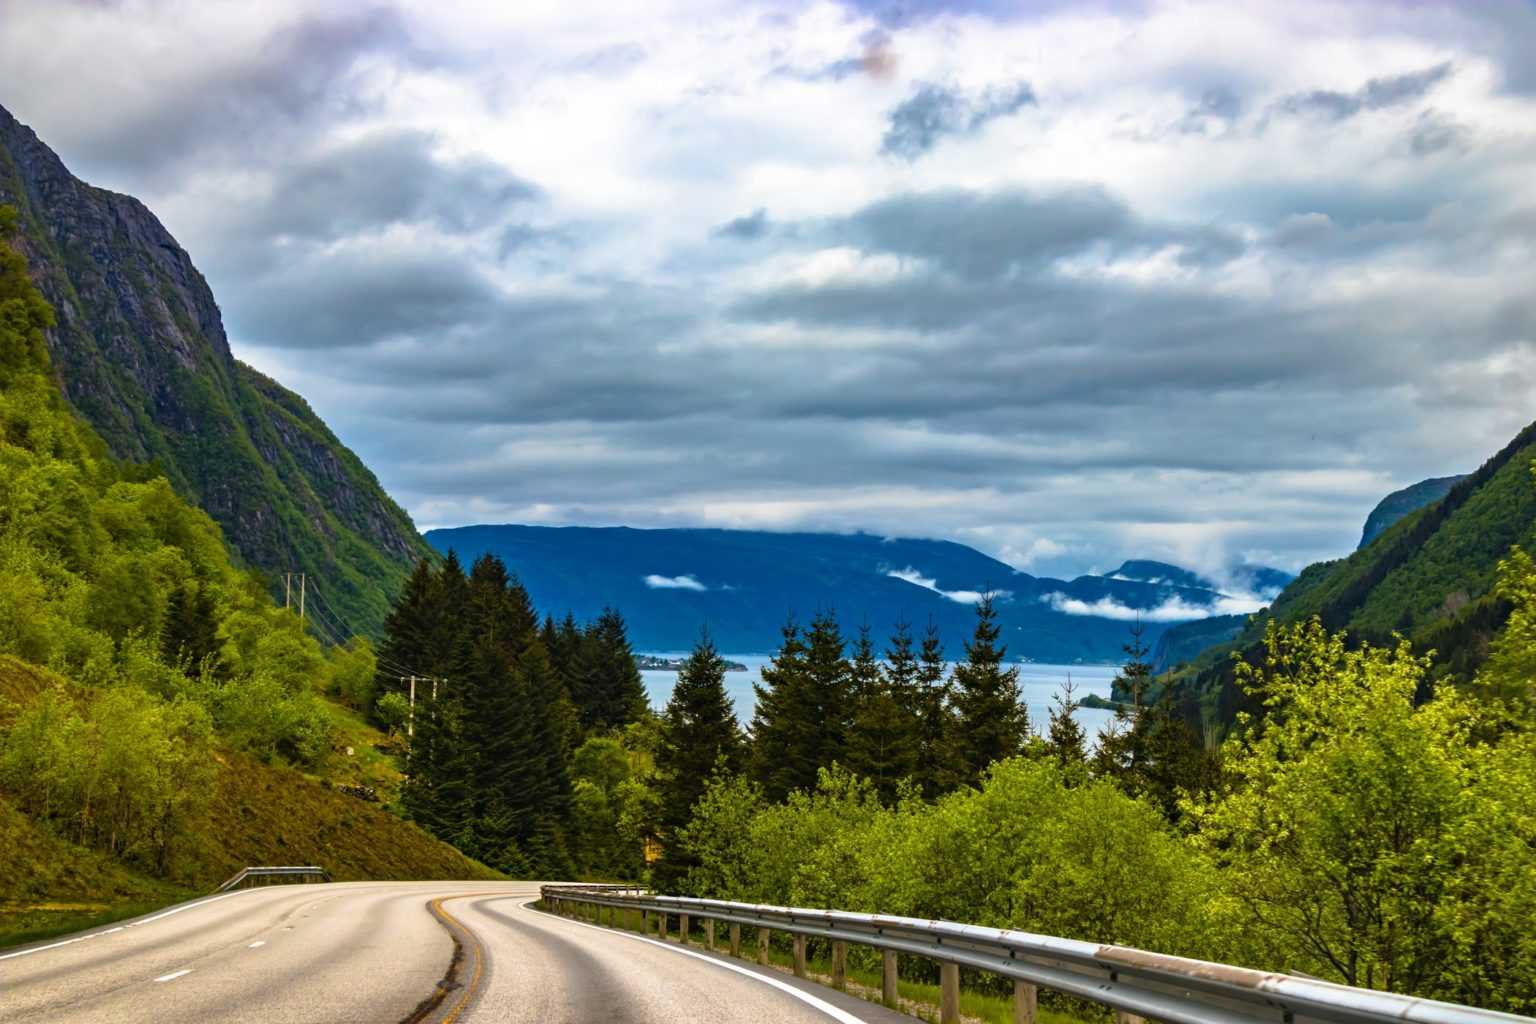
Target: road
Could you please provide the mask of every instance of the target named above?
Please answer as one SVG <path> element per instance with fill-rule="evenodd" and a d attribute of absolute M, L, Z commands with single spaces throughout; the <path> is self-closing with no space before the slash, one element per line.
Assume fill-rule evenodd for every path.
<path fill-rule="evenodd" d="M 181 905 L 129 922 L 14 950 L 0 950 L 0 1022 L 94 1024 L 98 1022 L 248 1022 L 264 1024 L 393 1024 L 410 1019 L 426 1024 L 629 1022 L 638 1024 L 751 1021 L 911 1024 L 912 1018 L 783 974 L 699 950 L 541 913 L 529 906 L 538 894 L 534 883 L 345 883 L 258 888 Z"/>

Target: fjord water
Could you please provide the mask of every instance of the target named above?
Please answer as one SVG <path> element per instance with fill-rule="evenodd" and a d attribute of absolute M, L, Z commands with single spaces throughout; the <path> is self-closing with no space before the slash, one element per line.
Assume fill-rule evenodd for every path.
<path fill-rule="evenodd" d="M 1044 730 L 1053 698 L 1070 676 L 1078 700 L 1092 694 L 1108 698 L 1117 667 L 1110 665 L 1060 665 L 1022 662 L 1019 666 L 1021 688 L 1033 728 Z M 725 685 L 739 719 L 744 725 L 750 723 L 755 705 L 754 684 L 761 681 L 761 669 L 772 661 L 771 657 L 760 655 L 724 654 L 725 659 L 748 666 L 746 672 L 727 672 Z M 641 673 L 653 707 L 659 711 L 665 707 L 676 680 L 676 671 L 650 670 Z M 1112 712 L 1080 707 L 1076 717 L 1091 738 L 1096 735 L 1100 727 L 1112 717 Z M 685 658 L 688 652 L 645 652 L 668 658 Z"/>

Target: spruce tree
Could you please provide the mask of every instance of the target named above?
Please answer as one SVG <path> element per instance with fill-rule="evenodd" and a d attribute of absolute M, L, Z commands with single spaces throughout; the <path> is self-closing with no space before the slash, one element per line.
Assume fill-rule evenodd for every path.
<path fill-rule="evenodd" d="M 924 797 L 931 800 L 956 788 L 961 780 L 957 757 L 952 745 L 953 733 L 951 699 L 952 685 L 944 658 L 945 653 L 937 627 L 930 617 L 920 649 L 914 697 L 917 722 L 917 764 L 916 777 Z"/>
<path fill-rule="evenodd" d="M 902 622 L 893 636 L 886 666 L 883 670 L 875 658 L 867 625 L 861 628 L 855 648 L 851 674 L 855 709 L 847 750 L 847 765 L 852 772 L 873 781 L 878 795 L 885 804 L 894 803 L 899 782 L 915 773 L 918 742 L 918 724 L 914 696 L 918 666 L 911 650 L 910 632 Z"/>
<path fill-rule="evenodd" d="M 642 677 L 637 667 L 622 616 L 613 608 L 605 608 L 599 617 L 588 627 L 582 641 L 571 685 L 571 696 L 577 708 L 581 728 L 588 731 L 605 732 L 620 728 L 644 716 L 650 708 Z"/>
<path fill-rule="evenodd" d="M 162 660 L 181 669 L 187 675 L 195 678 L 206 669 L 219 679 L 228 674 L 221 658 L 222 643 L 218 634 L 219 616 L 216 602 L 207 587 L 187 581 L 171 591 L 162 625 L 160 643 Z"/>
<path fill-rule="evenodd" d="M 977 604 L 977 624 L 972 638 L 966 645 L 966 660 L 955 667 L 952 700 L 955 715 L 953 747 L 964 784 L 978 783 L 987 768 L 993 762 L 1019 754 L 1028 735 L 1027 712 L 1021 701 L 1017 667 L 1005 669 L 1006 645 L 1001 642 L 992 595 L 988 594 Z"/>
<path fill-rule="evenodd" d="M 409 685 L 402 675 L 415 671 L 426 675 L 442 667 L 442 642 L 439 634 L 442 619 L 440 582 L 427 558 L 421 558 L 414 566 L 384 623 L 384 636 L 377 653 L 376 700 L 388 693 L 408 693 Z"/>
<path fill-rule="evenodd" d="M 1045 745 L 1047 755 L 1062 769 L 1073 777 L 1079 777 L 1086 771 L 1087 759 L 1086 736 L 1084 729 L 1075 717 L 1080 704 L 1075 697 L 1075 689 L 1069 676 L 1065 685 L 1053 698 L 1053 706 L 1049 712 L 1049 725 Z"/>
<path fill-rule="evenodd" d="M 781 644 L 770 663 L 761 670 L 761 682 L 754 685 L 756 703 L 751 730 L 750 762 L 752 774 L 770 801 L 780 801 L 795 789 L 805 789 L 815 784 L 817 765 L 805 761 L 803 743 L 812 726 L 815 709 L 810 696 L 810 685 L 806 670 L 806 646 L 799 626 L 792 617 L 783 626 Z"/>
<path fill-rule="evenodd" d="M 711 777 L 719 771 L 735 773 L 743 763 L 743 742 L 731 701 L 725 691 L 726 665 L 706 631 L 681 669 L 661 722 L 661 744 L 656 753 L 656 786 L 658 791 L 660 836 L 664 853 L 655 870 L 656 884 L 664 891 L 671 891 L 697 860 L 684 853 L 675 841 L 680 830 L 686 826 Z"/>

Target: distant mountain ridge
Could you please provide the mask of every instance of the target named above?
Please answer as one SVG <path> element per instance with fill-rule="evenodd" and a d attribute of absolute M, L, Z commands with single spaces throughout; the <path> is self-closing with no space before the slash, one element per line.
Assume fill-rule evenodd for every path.
<path fill-rule="evenodd" d="M 376 632 L 411 561 L 428 551 L 406 513 L 388 497 L 368 468 L 333 435 L 302 398 L 232 357 L 215 297 L 185 251 L 139 200 L 81 183 L 33 132 L 0 107 L 0 202 L 20 208 L 22 245 L 39 288 L 57 312 L 58 326 L 47 335 L 53 364 L 64 394 L 122 460 L 154 464 L 183 496 L 205 509 L 222 526 L 227 543 L 250 566 L 271 572 L 306 571 L 337 619 L 331 629 Z"/>
<path fill-rule="evenodd" d="M 1387 497 L 1372 518 L 1397 517 L 1369 542 L 1346 558 L 1309 565 L 1275 600 L 1266 614 L 1253 616 L 1231 641 L 1200 653 L 1173 683 L 1173 693 L 1188 717 L 1228 723 L 1238 711 L 1254 709 L 1233 682 L 1232 654 L 1253 662 L 1260 658 L 1263 632 L 1271 619 L 1290 624 L 1316 616 L 1329 630 L 1346 630 L 1354 641 L 1383 645 L 1402 634 L 1420 651 L 1435 652 L 1435 675 L 1467 680 L 1486 656 L 1488 645 L 1508 616 L 1509 607 L 1492 593 L 1499 562 L 1515 544 L 1536 549 L 1536 488 L 1532 476 L 1536 453 L 1536 424 L 1531 424 L 1469 476 L 1426 481 Z M 1403 506 L 1422 501 L 1429 501 L 1398 515 Z"/>
<path fill-rule="evenodd" d="M 1455 484 L 1465 479 L 1465 474 L 1424 480 L 1389 494 L 1378 503 L 1367 518 L 1357 550 L 1364 548 L 1389 527 L 1405 516 L 1444 497 Z"/>
<path fill-rule="evenodd" d="M 609 604 L 623 611 L 637 650 L 687 650 L 705 624 L 723 651 L 764 654 L 777 648 L 783 624 L 791 613 L 804 623 L 821 608 L 834 607 L 848 633 L 867 621 L 880 643 L 902 617 L 920 632 L 933 620 L 954 654 L 974 626 L 974 601 L 987 589 L 1000 592 L 999 610 L 1011 656 L 1039 661 L 1109 663 L 1119 659 L 1135 614 L 1171 608 L 1214 608 L 1225 596 L 1206 582 L 1189 586 L 1187 571 L 1158 563 L 1126 563 L 1132 567 L 1158 565 L 1164 577 L 1155 582 L 1088 574 L 1069 581 L 1036 577 L 964 545 L 946 541 L 879 537 L 871 534 L 785 533 L 707 529 L 655 529 L 483 525 L 429 531 L 426 538 L 439 552 L 455 549 L 463 560 L 488 552 L 499 555 L 519 576 L 540 608 L 589 618 Z M 1167 626 L 1167 617 L 1144 615 L 1149 643 Z"/>

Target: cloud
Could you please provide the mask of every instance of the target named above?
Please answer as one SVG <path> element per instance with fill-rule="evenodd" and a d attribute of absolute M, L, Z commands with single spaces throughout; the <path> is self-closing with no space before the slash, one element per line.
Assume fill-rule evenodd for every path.
<path fill-rule="evenodd" d="M 704 592 L 710 589 L 690 574 L 671 577 L 652 574 L 644 576 L 644 582 L 647 587 L 653 589 L 679 589 L 700 592 Z"/>
<path fill-rule="evenodd" d="M 235 354 L 303 394 L 421 524 L 519 522 L 822 529 L 955 538 L 1038 574 L 1067 577 L 1140 556 L 1212 573 L 1243 559 L 1292 568 L 1351 550 L 1370 507 L 1397 486 L 1477 465 L 1525 424 L 1536 379 L 1536 308 L 1530 294 L 1536 150 L 1508 126 L 1536 118 L 1526 14 L 1475 5 L 1416 5 L 1393 20 L 1318 17 L 1306 4 L 1121 4 L 885 3 L 778 5 L 707 0 L 683 8 L 382 3 L 321 9 L 301 0 L 235 5 L 156 0 L 131 5 L 11 0 L 0 37 L 0 97 L 85 179 L 142 197 L 190 253 L 215 290 Z M 882 47 L 901 58 L 876 72 L 864 60 Z"/>
<path fill-rule="evenodd" d="M 914 93 L 891 111 L 880 148 L 882 154 L 912 161 L 930 151 L 946 136 L 972 135 L 980 131 L 990 122 L 1012 114 L 1036 102 L 1035 94 L 1027 82 L 989 89 L 977 95 L 969 96 L 955 89 L 928 82 L 919 84 Z"/>
<path fill-rule="evenodd" d="M 1009 591 L 995 589 L 987 592 L 967 590 L 946 591 L 939 588 L 934 578 L 925 577 L 915 569 L 909 567 L 901 570 L 887 570 L 885 575 L 901 580 L 934 592 L 954 602 L 970 605 L 978 604 L 989 596 L 995 599 L 1008 600 L 1013 594 Z"/>
<path fill-rule="evenodd" d="M 1267 602 L 1246 598 L 1220 597 L 1209 605 L 1192 603 L 1179 596 L 1174 596 L 1151 608 L 1137 609 L 1121 603 L 1107 596 L 1091 602 L 1073 598 L 1059 592 L 1042 594 L 1040 599 L 1054 610 L 1068 615 L 1097 617 L 1123 621 L 1166 622 L 1188 621 L 1219 615 L 1252 614 L 1260 610 Z"/>
<path fill-rule="evenodd" d="M 713 229 L 712 234 L 717 237 L 732 238 L 743 240 L 754 240 L 762 238 L 768 233 L 769 225 L 766 209 L 759 207 L 750 214 L 732 219 Z"/>
<path fill-rule="evenodd" d="M 1373 111 L 1398 106 L 1423 97 L 1453 73 L 1453 64 L 1448 61 L 1418 71 L 1386 77 L 1372 78 L 1357 90 L 1347 93 L 1328 90 L 1318 90 L 1285 96 L 1274 106 L 1277 112 L 1289 114 L 1316 114 L 1334 120 L 1344 120 L 1365 111 Z"/>

